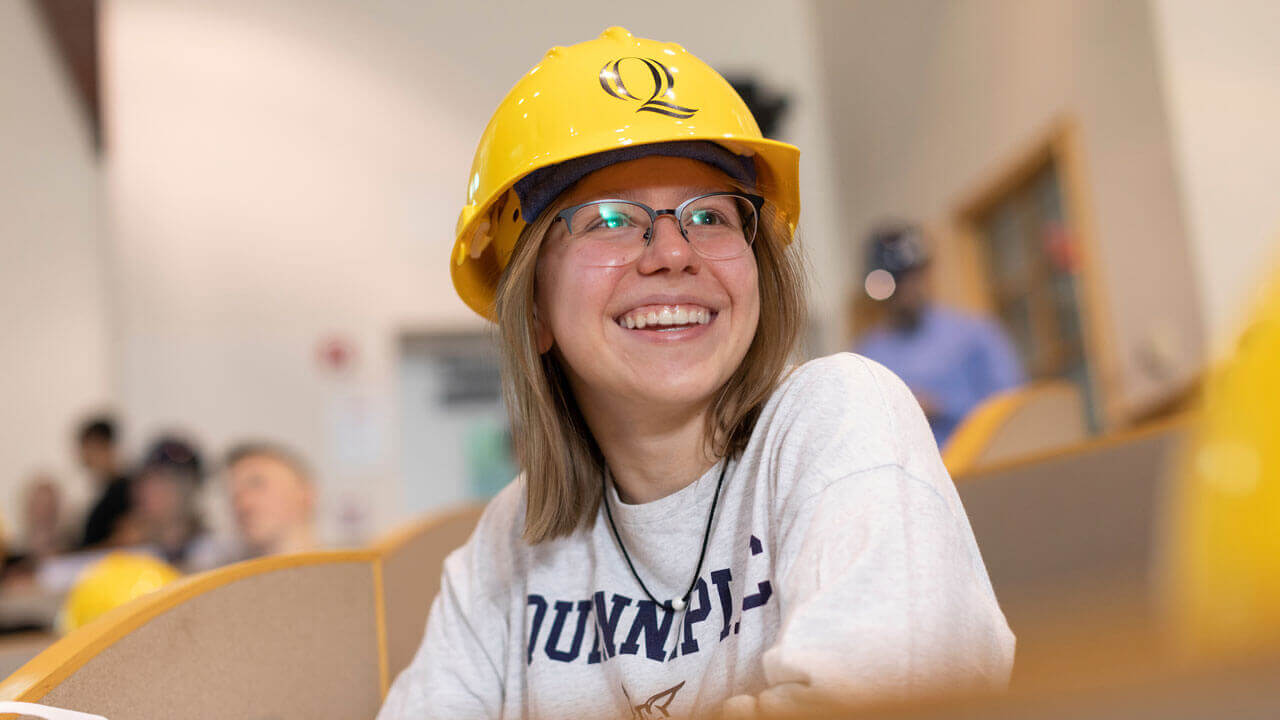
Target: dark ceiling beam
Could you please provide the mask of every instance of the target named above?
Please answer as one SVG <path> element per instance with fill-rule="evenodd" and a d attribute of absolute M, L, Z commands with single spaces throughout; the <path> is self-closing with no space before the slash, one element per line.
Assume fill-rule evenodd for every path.
<path fill-rule="evenodd" d="M 95 150 L 100 153 L 102 148 L 102 119 L 99 77 L 99 52 L 97 28 L 98 0 L 31 0 L 45 25 L 76 91 L 82 109 L 86 114 Z"/>

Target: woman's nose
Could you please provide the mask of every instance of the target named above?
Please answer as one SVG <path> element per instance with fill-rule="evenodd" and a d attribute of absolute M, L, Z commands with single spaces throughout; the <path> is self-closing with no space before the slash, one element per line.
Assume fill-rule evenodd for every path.
<path fill-rule="evenodd" d="M 645 275 L 667 270 L 678 272 L 684 271 L 697 272 L 700 266 L 700 259 L 680 231 L 677 219 L 672 215 L 659 215 L 650 232 L 650 238 L 637 263 L 638 270 Z"/>

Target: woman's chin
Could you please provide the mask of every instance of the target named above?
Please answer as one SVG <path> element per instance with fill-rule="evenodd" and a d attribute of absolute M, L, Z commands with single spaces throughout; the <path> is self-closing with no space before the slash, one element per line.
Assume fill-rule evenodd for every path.
<path fill-rule="evenodd" d="M 640 383 L 632 387 L 628 393 L 637 403 L 651 406 L 670 407 L 705 404 L 715 393 L 723 383 L 718 377 L 710 374 L 703 376 L 692 374 L 685 374 L 678 376 L 669 376 L 660 381 Z"/>

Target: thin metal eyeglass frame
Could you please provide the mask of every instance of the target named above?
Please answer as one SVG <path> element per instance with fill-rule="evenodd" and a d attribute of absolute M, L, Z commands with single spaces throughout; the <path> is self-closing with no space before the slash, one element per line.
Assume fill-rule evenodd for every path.
<path fill-rule="evenodd" d="M 644 235 L 644 243 L 642 247 L 647 247 L 652 242 L 653 230 L 659 217 L 670 215 L 675 222 L 682 236 L 694 251 L 700 255 L 706 257 L 690 239 L 681 218 L 684 209 L 694 202 L 712 197 L 729 196 L 745 199 L 751 204 L 755 211 L 749 238 L 744 231 L 745 248 L 749 250 L 758 232 L 759 218 L 766 198 L 751 193 L 728 191 L 721 191 L 701 195 L 685 200 L 675 208 L 656 210 L 645 204 L 637 201 L 618 198 L 610 198 L 594 200 L 568 207 L 558 213 L 555 219 L 564 222 L 567 231 L 572 237 L 573 233 L 571 222 L 572 216 L 585 207 L 608 203 L 623 203 L 636 206 L 646 211 L 650 218 L 650 224 Z M 738 255 L 722 258 L 706 258 L 716 260 L 725 260 L 739 257 L 747 251 Z"/>

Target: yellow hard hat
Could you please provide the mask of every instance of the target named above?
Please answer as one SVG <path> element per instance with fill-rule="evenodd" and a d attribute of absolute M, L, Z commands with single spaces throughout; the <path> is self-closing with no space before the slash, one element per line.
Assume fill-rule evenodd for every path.
<path fill-rule="evenodd" d="M 527 221 L 537 219 L 525 217 L 515 185 L 533 172 L 574 159 L 626 148 L 684 141 L 709 141 L 752 164 L 755 190 L 774 206 L 793 234 L 800 214 L 797 147 L 764 138 L 748 108 L 729 83 L 711 67 L 676 44 L 638 38 L 623 28 L 611 27 L 598 38 L 566 47 L 554 47 L 516 83 L 497 109 L 480 139 L 467 185 L 466 202 L 458 218 L 451 264 L 452 283 L 465 303 L 482 316 L 492 319 L 496 284 Z"/>
<path fill-rule="evenodd" d="M 171 566 L 151 556 L 137 553 L 115 552 L 90 565 L 82 571 L 62 607 L 57 619 L 58 631 L 65 633 L 77 629 L 116 607 L 149 593 L 180 578 L 181 574 Z"/>
<path fill-rule="evenodd" d="M 1280 647 L 1280 273 L 1269 286 L 1259 310 L 1242 335 L 1236 353 L 1209 377 L 1200 427 L 1188 459 L 1177 503 L 1171 564 L 1177 627 L 1183 650 L 1192 655 L 1209 656 L 1253 650 L 1261 646 Z"/>

